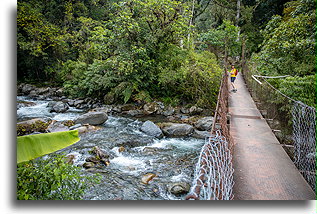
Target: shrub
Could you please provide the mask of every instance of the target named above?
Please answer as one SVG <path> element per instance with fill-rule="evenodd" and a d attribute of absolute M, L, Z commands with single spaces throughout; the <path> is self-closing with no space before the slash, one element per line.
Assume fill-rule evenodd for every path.
<path fill-rule="evenodd" d="M 99 176 L 83 176 L 80 168 L 67 163 L 64 157 L 60 155 L 54 155 L 46 159 L 42 158 L 32 161 L 21 163 L 17 165 L 17 199 L 20 200 L 80 200 L 88 188 L 94 183 L 98 183 L 100 179 Z"/>

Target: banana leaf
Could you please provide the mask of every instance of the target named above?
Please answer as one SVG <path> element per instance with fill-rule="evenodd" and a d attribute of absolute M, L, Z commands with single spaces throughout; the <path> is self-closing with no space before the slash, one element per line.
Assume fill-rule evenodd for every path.
<path fill-rule="evenodd" d="M 72 131 L 57 132 L 31 135 L 21 136 L 17 137 L 17 163 L 31 160 L 50 153 L 57 151 L 73 144 L 79 141 L 80 139 L 78 136 L 78 130 L 70 130 Z"/>

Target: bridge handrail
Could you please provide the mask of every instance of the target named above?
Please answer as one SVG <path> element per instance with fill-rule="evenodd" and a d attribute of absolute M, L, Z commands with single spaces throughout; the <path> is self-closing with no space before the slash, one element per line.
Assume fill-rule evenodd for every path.
<path fill-rule="evenodd" d="M 232 156 L 231 155 L 233 148 L 232 142 L 227 121 L 228 109 L 228 98 L 229 94 L 228 89 L 228 72 L 224 71 L 219 89 L 217 103 L 213 122 L 210 134 L 211 134 L 202 148 L 196 167 L 194 180 L 190 192 L 186 198 L 186 200 L 231 200 L 233 197 L 232 189 L 234 184 L 233 177 Z"/>

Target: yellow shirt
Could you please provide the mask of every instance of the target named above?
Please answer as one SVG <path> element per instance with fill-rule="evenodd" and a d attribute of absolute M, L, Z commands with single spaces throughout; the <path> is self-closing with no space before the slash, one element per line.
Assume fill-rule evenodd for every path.
<path fill-rule="evenodd" d="M 235 68 L 230 71 L 231 77 L 236 77 L 236 70 L 238 69 Z"/>

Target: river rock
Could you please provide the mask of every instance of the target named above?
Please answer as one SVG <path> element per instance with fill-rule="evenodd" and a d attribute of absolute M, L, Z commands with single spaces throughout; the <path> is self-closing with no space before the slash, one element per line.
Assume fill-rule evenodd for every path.
<path fill-rule="evenodd" d="M 30 93 L 30 92 L 36 88 L 35 86 L 28 84 L 22 84 L 21 91 L 21 93 L 26 95 Z"/>
<path fill-rule="evenodd" d="M 191 115 L 195 115 L 199 114 L 203 112 L 203 109 L 196 106 L 192 106 L 189 110 L 189 114 Z"/>
<path fill-rule="evenodd" d="M 74 107 L 75 105 L 75 100 L 71 99 L 70 98 L 67 102 L 70 107 Z"/>
<path fill-rule="evenodd" d="M 95 146 L 92 151 L 93 155 L 94 153 L 95 155 L 98 159 L 108 159 L 109 157 L 109 155 L 102 150 L 97 146 Z"/>
<path fill-rule="evenodd" d="M 160 109 L 160 105 L 158 103 L 154 102 L 150 103 L 148 103 L 143 106 L 144 111 L 145 115 L 146 113 L 147 115 L 152 114 L 156 112 Z"/>
<path fill-rule="evenodd" d="M 83 124 L 98 125 L 102 124 L 107 121 L 108 117 L 106 113 L 104 112 L 89 112 L 80 116 L 75 120 L 75 124 Z"/>
<path fill-rule="evenodd" d="M 37 94 L 40 95 L 46 94 L 50 92 L 50 88 L 48 87 L 44 88 L 38 88 L 37 90 Z"/>
<path fill-rule="evenodd" d="M 118 148 L 118 152 L 120 153 L 125 151 L 126 150 L 125 147 L 121 146 Z"/>
<path fill-rule="evenodd" d="M 189 184 L 185 182 L 175 182 L 177 183 L 172 183 L 168 185 L 168 191 L 173 194 L 177 196 L 184 195 L 182 194 L 187 194 L 189 192 L 190 188 L 190 184 Z"/>
<path fill-rule="evenodd" d="M 154 155 L 160 152 L 168 150 L 169 149 L 164 148 L 150 147 L 144 147 L 142 151 L 143 154 L 148 155 Z M 151 165 L 150 162 L 149 165 Z"/>
<path fill-rule="evenodd" d="M 51 101 L 47 104 L 47 108 L 51 109 L 57 102 L 58 101 Z"/>
<path fill-rule="evenodd" d="M 148 135 L 156 137 L 161 137 L 163 136 L 163 132 L 162 131 L 156 124 L 151 121 L 148 121 L 144 122 L 140 129 L 142 129 L 140 130 Z"/>
<path fill-rule="evenodd" d="M 56 90 L 55 93 L 56 96 L 63 96 L 64 92 L 64 89 L 62 88 L 60 88 Z"/>
<path fill-rule="evenodd" d="M 204 117 L 200 119 L 195 123 L 195 127 L 199 130 L 202 131 L 206 131 L 211 129 L 213 122 L 214 118 L 212 117 Z"/>
<path fill-rule="evenodd" d="M 100 163 L 104 164 L 105 166 L 109 166 L 110 164 L 110 163 L 109 159 L 104 158 L 100 160 Z"/>
<path fill-rule="evenodd" d="M 128 137 L 129 138 L 123 136 L 116 141 L 111 145 L 114 147 L 118 147 L 122 146 L 126 148 L 132 148 L 136 147 L 145 146 L 154 142 L 153 137 L 147 136 L 141 136 L 143 137 L 132 135 Z"/>
<path fill-rule="evenodd" d="M 103 112 L 107 114 L 109 114 L 112 110 L 113 107 L 110 105 L 106 105 L 102 107 L 97 107 L 92 109 L 92 110 L 89 111 L 93 112 Z M 95 104 L 92 106 L 97 105 L 99 104 Z"/>
<path fill-rule="evenodd" d="M 136 109 L 136 106 L 132 104 L 124 104 L 126 105 L 122 105 L 121 110 L 124 111 L 128 111 Z"/>
<path fill-rule="evenodd" d="M 185 114 L 189 114 L 189 112 L 190 112 L 188 108 L 182 107 L 181 106 L 180 111 L 181 113 Z"/>
<path fill-rule="evenodd" d="M 141 179 L 141 182 L 144 184 L 148 184 L 155 176 L 156 178 L 156 174 L 152 173 L 148 173 L 144 175 L 143 175 Z"/>
<path fill-rule="evenodd" d="M 49 110 L 49 112 L 63 113 L 67 111 L 69 108 L 68 104 L 61 101 L 55 102 L 53 101 L 48 104 Z"/>
<path fill-rule="evenodd" d="M 121 107 L 120 105 L 116 106 L 112 109 L 112 110 L 117 113 L 121 113 L 122 112 Z"/>
<path fill-rule="evenodd" d="M 50 132 L 56 132 L 69 131 L 69 128 L 63 124 L 62 123 L 61 121 L 52 121 L 52 123 L 47 127 L 47 131 Z"/>
<path fill-rule="evenodd" d="M 173 115 L 175 113 L 175 109 L 170 106 L 168 106 L 162 113 L 162 115 L 167 116 L 165 117 Z"/>
<path fill-rule="evenodd" d="M 124 112 L 122 112 L 130 116 L 134 117 L 135 116 L 142 115 L 145 113 L 141 110 L 135 109 L 137 110 L 131 110 Z"/>
<path fill-rule="evenodd" d="M 29 91 L 31 92 L 27 95 L 32 98 L 37 98 L 39 96 L 38 93 L 37 88 L 36 88 L 31 91 Z"/>
<path fill-rule="evenodd" d="M 33 102 L 27 101 L 17 101 L 17 109 L 18 109 L 22 107 L 27 107 L 33 106 L 37 105 Z"/>
<path fill-rule="evenodd" d="M 92 162 L 96 164 L 97 162 L 98 164 L 100 160 L 98 159 L 94 156 L 89 156 L 91 157 L 88 157 L 84 160 L 87 162 Z"/>
<path fill-rule="evenodd" d="M 83 101 L 85 100 L 79 99 L 74 101 L 74 106 L 77 107 L 78 107 L 85 102 Z"/>
<path fill-rule="evenodd" d="M 171 124 L 166 126 L 162 129 L 164 134 L 169 137 L 182 137 L 190 135 L 193 131 L 194 130 L 193 126 L 192 126 L 188 124 L 183 124 L 169 123 Z"/>
<path fill-rule="evenodd" d="M 78 134 L 83 134 L 88 132 L 88 128 L 85 126 L 81 126 L 81 125 L 78 127 L 73 129 L 76 130 L 78 131 Z"/>
<path fill-rule="evenodd" d="M 200 131 L 195 129 L 192 135 L 192 137 L 200 139 L 204 139 L 208 137 L 210 137 L 210 132 L 206 131 Z"/>
<path fill-rule="evenodd" d="M 83 165 L 83 167 L 87 169 L 90 168 L 95 167 L 96 164 L 92 162 L 85 162 Z"/>
<path fill-rule="evenodd" d="M 41 118 L 36 118 L 34 119 L 28 120 L 26 121 L 18 122 L 17 125 L 35 125 L 37 123 L 46 123 L 50 120 Z"/>
<path fill-rule="evenodd" d="M 69 128 L 70 130 L 74 130 L 82 126 L 81 124 L 76 124 L 74 125 Z"/>

